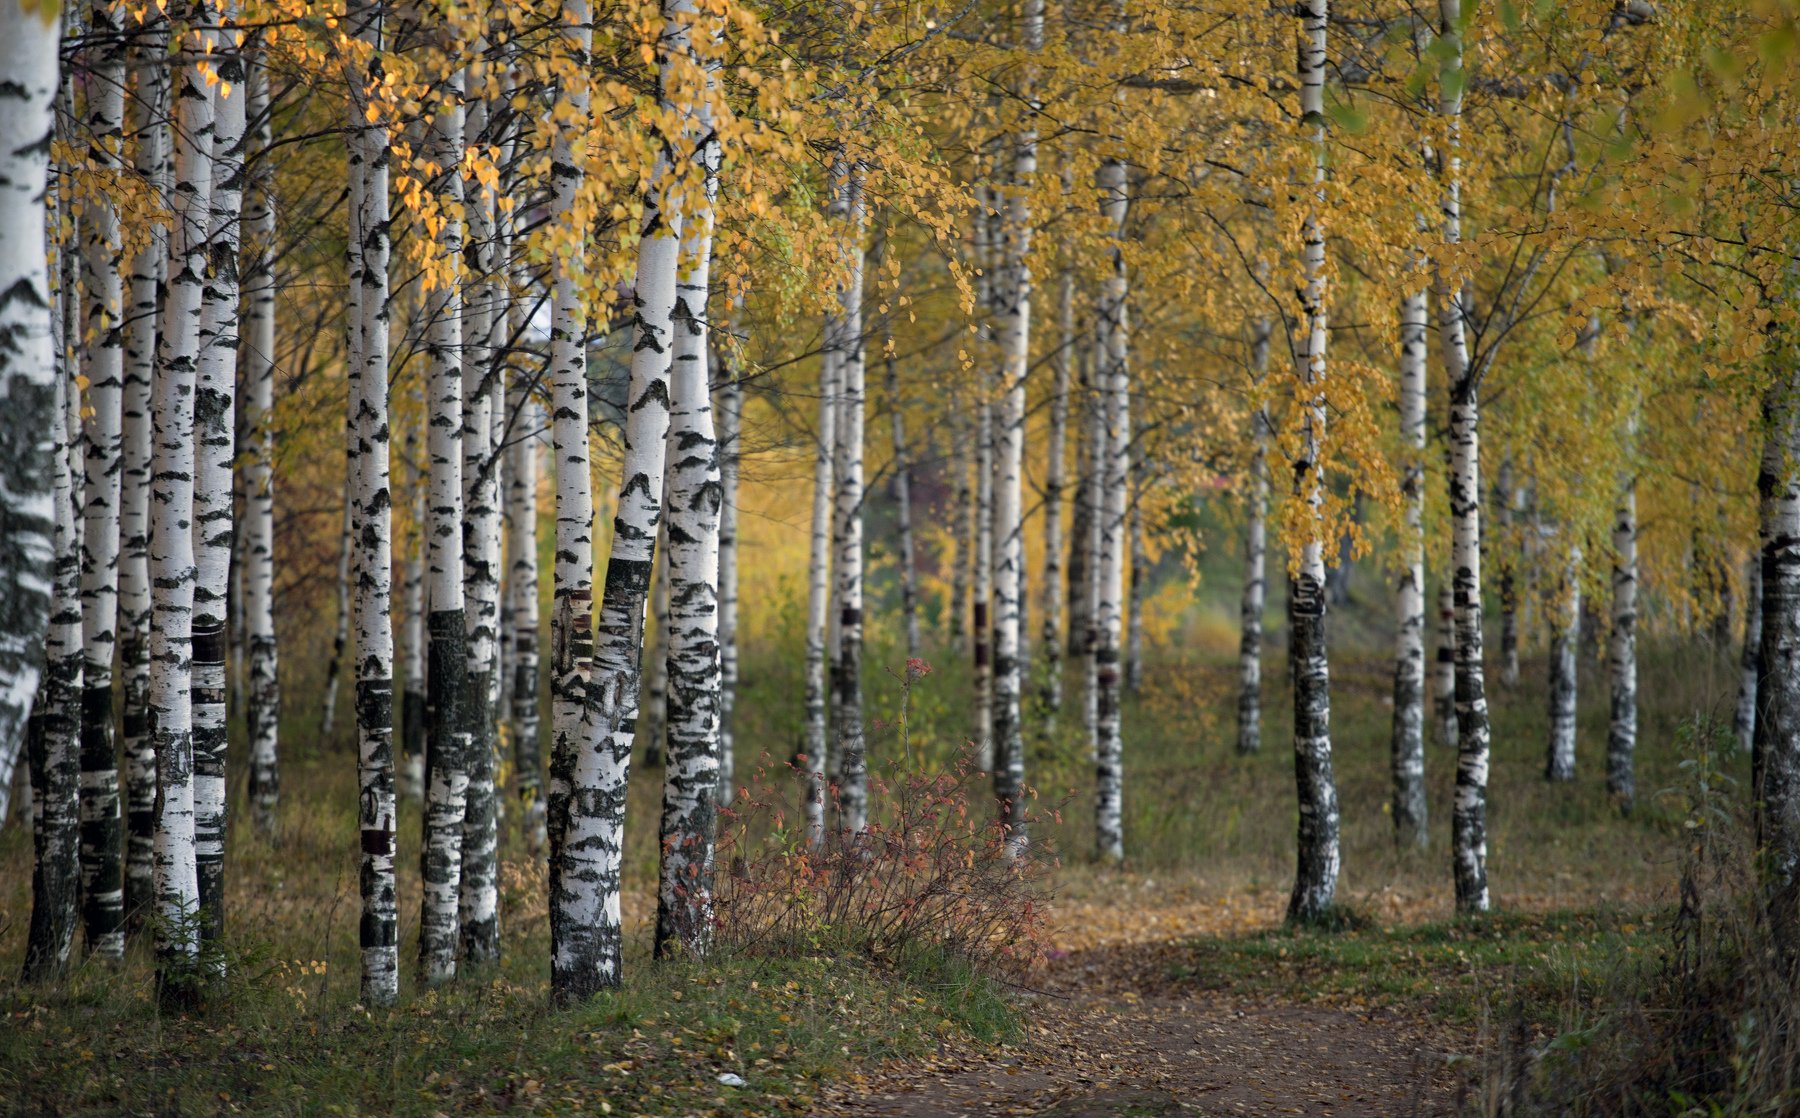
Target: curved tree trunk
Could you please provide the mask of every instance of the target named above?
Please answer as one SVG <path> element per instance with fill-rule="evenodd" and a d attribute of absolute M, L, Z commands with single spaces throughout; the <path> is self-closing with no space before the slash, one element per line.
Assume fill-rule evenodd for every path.
<path fill-rule="evenodd" d="M 108 198 L 91 200 L 83 215 L 84 334 L 87 352 L 88 412 L 85 435 L 81 581 L 82 642 L 84 651 L 80 760 L 80 854 L 84 933 L 87 950 L 109 960 L 122 959 L 124 948 L 124 891 L 118 761 L 113 722 L 114 698 L 113 665 L 118 625 L 118 589 L 123 456 L 122 403 L 124 369 L 124 269 L 119 218 Z M 122 167 L 125 90 L 124 13 L 102 0 L 88 7 L 89 62 L 93 68 L 86 115 L 92 165 L 114 171 Z"/>
<path fill-rule="evenodd" d="M 1404 509 L 1400 549 L 1401 569 L 1396 590 L 1397 640 L 1393 689 L 1394 709 L 1391 750 L 1393 789 L 1392 809 L 1396 844 L 1422 846 L 1429 845 L 1428 808 L 1424 779 L 1425 600 L 1424 595 L 1424 456 L 1426 441 L 1427 344 L 1428 312 L 1426 293 L 1421 290 L 1409 294 L 1402 300 L 1399 417 L 1404 459 L 1401 488 Z"/>
<path fill-rule="evenodd" d="M 1549 703 L 1550 737 L 1545 779 L 1554 782 L 1570 782 L 1575 778 L 1578 699 L 1577 659 L 1581 610 L 1581 591 L 1579 579 L 1582 554 L 1579 544 L 1571 544 L 1562 583 L 1561 599 L 1556 610 L 1550 612 L 1553 627 L 1549 658 Z"/>

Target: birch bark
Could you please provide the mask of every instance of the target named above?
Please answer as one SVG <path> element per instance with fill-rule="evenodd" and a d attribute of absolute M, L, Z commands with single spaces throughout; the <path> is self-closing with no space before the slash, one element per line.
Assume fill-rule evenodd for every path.
<path fill-rule="evenodd" d="M 1581 611 L 1581 590 L 1579 581 L 1582 553 L 1579 544 L 1570 544 L 1559 600 L 1551 616 L 1553 625 L 1549 659 L 1549 702 L 1550 738 L 1546 768 L 1546 779 L 1553 782 L 1569 782 L 1575 778 L 1577 723 L 1577 660 Z"/>
<path fill-rule="evenodd" d="M 1424 477 L 1428 339 L 1428 296 L 1422 288 L 1403 297 L 1400 319 L 1401 346 L 1399 398 L 1400 433 L 1404 456 L 1402 478 L 1403 524 L 1400 543 L 1401 568 L 1396 589 L 1397 636 L 1393 690 L 1394 710 L 1391 753 L 1393 789 L 1392 808 L 1396 844 L 1424 847 L 1429 844 L 1428 804 L 1424 782 L 1425 599 L 1424 592 Z"/>
<path fill-rule="evenodd" d="M 736 365 L 725 360 L 715 340 L 713 351 L 718 372 L 714 403 L 717 420 L 720 459 L 719 598 L 720 689 L 718 805 L 727 807 L 734 797 L 734 714 L 738 676 L 738 495 L 741 461 L 743 392 Z"/>
<path fill-rule="evenodd" d="M 1063 509 L 1066 481 L 1070 389 L 1075 341 L 1074 274 L 1065 267 L 1058 283 L 1057 347 L 1054 353 L 1044 493 L 1044 560 L 1041 588 L 1041 630 L 1044 659 L 1040 696 L 1046 737 L 1054 737 L 1062 704 L 1063 638 L 1062 632 L 1065 602 Z"/>
<path fill-rule="evenodd" d="M 1757 720 L 1757 691 L 1761 674 L 1761 631 L 1763 622 L 1760 559 L 1754 556 L 1747 564 L 1745 583 L 1745 619 L 1743 645 L 1740 662 L 1740 685 L 1734 713 L 1734 736 L 1740 749 L 1747 753 L 1752 752 Z"/>
<path fill-rule="evenodd" d="M 1258 394 L 1251 415 L 1251 455 L 1248 470 L 1245 546 L 1245 574 L 1240 609 L 1239 683 L 1237 749 L 1240 755 L 1249 755 L 1261 750 L 1261 692 L 1263 625 L 1266 599 L 1267 518 L 1269 497 L 1268 450 L 1270 423 L 1267 409 Z M 1254 322 L 1251 343 L 1251 369 L 1253 393 L 1260 394 L 1266 376 L 1273 323 L 1265 317 Z"/>
<path fill-rule="evenodd" d="M 846 164 L 837 171 L 837 192 L 828 214 L 839 227 L 839 247 L 846 273 L 828 334 L 836 338 L 839 416 L 836 430 L 837 458 L 835 472 L 835 544 L 832 618 L 836 624 L 831 717 L 842 826 L 856 834 L 867 826 L 868 798 L 861 677 L 864 585 L 863 540 L 864 458 L 866 361 L 863 335 L 864 239 L 865 210 L 861 167 Z"/>
<path fill-rule="evenodd" d="M 1098 362 L 1104 420 L 1104 442 L 1096 461 L 1102 488 L 1097 506 L 1099 537 L 1094 651 L 1096 796 L 1095 801 L 1096 856 L 1103 862 L 1117 863 L 1124 858 L 1120 651 L 1123 626 L 1122 612 L 1126 556 L 1130 449 L 1128 273 L 1122 247 L 1129 204 L 1127 166 L 1121 158 L 1106 157 L 1097 172 L 1101 210 L 1111 241 L 1111 269 L 1103 281 L 1098 316 L 1102 350 Z"/>
<path fill-rule="evenodd" d="M 244 579 L 249 682 L 246 713 L 250 740 L 249 796 L 253 822 L 264 835 L 274 833 L 279 794 L 278 744 L 280 697 L 273 599 L 274 559 L 274 389 L 276 220 L 273 175 L 268 155 L 273 137 L 267 67 L 254 64 L 249 76 L 249 111 L 259 155 L 250 172 L 245 217 L 247 232 L 244 349 L 245 415 L 251 453 L 246 472 Z"/>

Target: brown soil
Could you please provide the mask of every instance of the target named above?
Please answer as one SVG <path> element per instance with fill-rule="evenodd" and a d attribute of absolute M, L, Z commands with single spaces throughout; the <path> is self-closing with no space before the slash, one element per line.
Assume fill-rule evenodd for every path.
<path fill-rule="evenodd" d="M 1157 943 L 1115 943 L 1076 951 L 1052 963 L 1038 991 L 1027 994 L 1028 1035 L 1013 1043 L 965 1050 L 943 1046 L 935 1058 L 856 1077 L 821 1101 L 815 1114 L 924 1118 L 960 1116 L 1037 1116 L 1044 1118 L 1158 1118 L 1162 1116 L 1306 1115 L 1321 1118 L 1395 1118 L 1454 1114 L 1459 1076 L 1448 1054 L 1458 1039 L 1421 1017 L 1394 1010 L 1360 1012 L 1330 1007 L 1251 1001 L 1167 980 L 1172 942 Z"/>

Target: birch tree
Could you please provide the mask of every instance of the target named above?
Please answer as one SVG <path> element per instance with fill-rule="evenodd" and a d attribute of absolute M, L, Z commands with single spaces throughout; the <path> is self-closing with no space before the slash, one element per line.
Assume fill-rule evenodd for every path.
<path fill-rule="evenodd" d="M 1102 283 L 1098 311 L 1099 348 L 1097 358 L 1104 422 L 1104 440 L 1095 467 L 1102 480 L 1097 512 L 1099 535 L 1094 651 L 1096 796 L 1095 801 L 1096 856 L 1103 862 L 1119 863 L 1124 856 L 1120 653 L 1124 619 L 1122 615 L 1126 554 L 1131 432 L 1128 311 L 1129 279 L 1123 245 L 1129 200 L 1127 164 L 1120 157 L 1103 158 L 1097 177 L 1102 218 L 1110 239 L 1110 269 Z"/>
<path fill-rule="evenodd" d="M 1745 589 L 1745 618 L 1743 644 L 1740 660 L 1740 683 L 1734 711 L 1734 737 L 1740 749 L 1747 753 L 1752 752 L 1757 718 L 1757 693 L 1761 672 L 1761 630 L 1763 621 L 1760 559 L 1754 555 L 1746 564 Z"/>
<path fill-rule="evenodd" d="M 1326 372 L 1327 316 L 1323 214 L 1326 173 L 1326 129 L 1324 94 L 1329 0 L 1306 0 L 1296 9 L 1301 21 L 1299 68 L 1301 122 L 1312 156 L 1310 196 L 1302 231 L 1301 339 L 1296 349 L 1296 377 L 1301 395 L 1299 456 L 1294 463 L 1295 499 L 1305 504 L 1307 526 L 1289 588 L 1290 653 L 1294 695 L 1294 744 L 1299 806 L 1298 867 L 1288 909 L 1289 921 L 1306 922 L 1322 919 L 1333 905 L 1340 865 L 1339 818 L 1331 749 L 1329 673 L 1325 633 L 1326 605 L 1323 524 L 1324 487 L 1322 454 L 1326 417 L 1322 385 Z"/>
<path fill-rule="evenodd" d="M 1454 587 L 1447 572 L 1437 588 L 1437 621 L 1432 688 L 1434 699 L 1434 719 L 1438 743 L 1455 748 L 1458 741 L 1458 729 L 1455 699 L 1456 645 Z"/>
<path fill-rule="evenodd" d="M 158 980 L 164 1000 L 183 1001 L 197 994 L 200 900 L 196 844 L 196 764 L 192 697 L 196 569 L 194 533 L 196 456 L 195 405 L 211 212 L 214 107 L 204 31 L 189 30 L 183 37 L 173 93 L 173 222 L 159 357 L 153 393 L 154 449 L 152 467 L 150 566 L 152 602 L 150 703 L 156 759 L 158 807 L 154 847 Z M 211 18 L 202 2 L 188 6 L 189 28 L 207 26 Z"/>
<path fill-rule="evenodd" d="M 888 406 L 892 453 L 891 493 L 895 507 L 896 557 L 905 652 L 908 659 L 918 658 L 922 646 L 918 613 L 919 599 L 913 502 L 913 469 L 905 425 L 904 406 L 894 345 L 891 314 L 883 314 L 883 343 L 884 389 Z"/>
<path fill-rule="evenodd" d="M 1261 750 L 1261 669 L 1266 586 L 1267 519 L 1269 498 L 1268 451 L 1270 424 L 1265 403 L 1256 398 L 1251 413 L 1251 455 L 1246 474 L 1245 574 L 1240 609 L 1239 681 L 1237 731 L 1237 751 L 1243 756 Z M 1273 323 L 1265 316 L 1252 324 L 1251 365 L 1253 391 L 1259 391 L 1266 376 Z"/>
<path fill-rule="evenodd" d="M 238 351 L 239 284 L 238 265 L 247 112 L 246 75 L 235 29 L 236 4 L 228 1 L 218 9 L 210 66 L 216 80 L 208 227 L 208 267 L 203 291 L 195 403 L 196 474 L 194 481 L 194 548 L 197 562 L 193 620 L 193 700 L 196 851 L 204 940 L 218 940 L 224 930 L 227 712 L 227 612 L 234 531 L 232 465 L 235 455 L 235 385 Z"/>
<path fill-rule="evenodd" d="M 0 754 L 16 757 L 43 673 L 43 646 L 50 619 L 55 518 L 52 477 L 56 379 L 50 313 L 51 292 L 45 253 L 46 203 L 60 32 L 54 12 L 16 0 L 0 4 L 0 71 L 11 79 L 0 87 L 0 166 L 0 290 L 10 294 L 0 308 L 0 412 L 9 417 L 0 427 L 0 603 Z"/>
<path fill-rule="evenodd" d="M 443 78 L 437 92 L 440 101 L 430 126 L 431 160 L 444 172 L 435 180 L 443 217 L 438 237 L 439 271 L 424 304 L 427 324 L 429 489 L 426 530 L 429 645 L 427 669 L 430 722 L 426 758 L 427 800 L 422 864 L 424 889 L 418 963 L 420 979 L 431 984 L 455 977 L 458 954 L 463 836 L 471 768 L 471 696 L 462 537 L 464 404 L 462 376 L 463 333 L 462 214 L 465 201 L 461 176 L 454 171 L 463 159 L 465 118 L 462 73 L 453 70 Z"/>
<path fill-rule="evenodd" d="M 826 647 L 830 598 L 829 578 L 837 415 L 837 360 L 835 348 L 828 345 L 821 357 L 809 549 L 804 688 L 805 751 L 807 768 L 806 821 L 810 844 L 818 846 L 825 836 L 827 734 Z"/>
<path fill-rule="evenodd" d="M 1489 759 L 1489 721 L 1483 669 L 1481 578 L 1481 515 L 1479 370 L 1471 363 L 1465 329 L 1467 313 L 1466 292 L 1441 264 L 1436 271 L 1435 298 L 1439 315 L 1439 341 L 1450 390 L 1450 500 L 1452 520 L 1452 566 L 1456 624 L 1455 661 L 1458 757 L 1452 831 L 1457 907 L 1460 912 L 1486 911 L 1489 901 L 1486 868 L 1486 794 Z M 1442 160 L 1442 240 L 1451 250 L 1461 242 L 1461 109 L 1467 78 L 1463 66 L 1462 35 L 1465 29 L 1460 0 L 1439 0 L 1440 33 L 1438 114 L 1442 117 L 1446 140 Z"/>
<path fill-rule="evenodd" d="M 1393 817 L 1397 844 L 1423 846 L 1429 845 L 1428 804 L 1424 782 L 1425 603 L 1424 592 L 1424 483 L 1428 310 L 1426 293 L 1422 288 L 1408 293 L 1402 300 L 1400 319 L 1399 427 L 1404 454 L 1401 493 L 1404 508 L 1400 550 L 1401 567 L 1396 590 L 1397 633 L 1393 691 L 1394 707 L 1392 742 Z"/>
<path fill-rule="evenodd" d="M 1059 279 L 1057 310 L 1057 345 L 1053 357 L 1049 428 L 1046 441 L 1046 466 L 1044 488 L 1044 561 L 1041 591 L 1041 628 L 1044 659 L 1040 696 L 1046 735 L 1054 735 L 1062 703 L 1063 619 L 1064 614 L 1063 559 L 1064 548 L 1063 513 L 1069 422 L 1069 398 L 1075 344 L 1075 283 L 1072 271 L 1065 267 Z M 1065 173 L 1065 193 L 1073 183 Z"/>
<path fill-rule="evenodd" d="M 718 611 L 720 661 L 718 805 L 728 807 L 734 797 L 734 715 L 739 668 L 738 627 L 738 508 L 742 445 L 743 388 L 735 364 L 725 361 L 714 336 L 713 352 L 718 373 L 714 399 L 720 459 L 720 481 Z"/>
<path fill-rule="evenodd" d="M 836 189 L 827 213 L 836 227 L 844 274 L 827 332 L 838 352 L 836 375 L 839 415 L 835 432 L 837 461 L 834 471 L 835 551 L 833 569 L 833 613 L 837 634 L 833 668 L 831 721 L 836 755 L 842 825 L 854 834 L 866 827 L 868 807 L 862 684 L 864 569 L 863 543 L 864 459 L 866 359 L 863 335 L 864 227 L 866 219 L 862 168 L 839 155 L 839 166 L 833 169 Z"/>
<path fill-rule="evenodd" d="M 100 197 L 84 208 L 82 227 L 83 332 L 87 358 L 87 420 L 84 434 L 80 603 L 83 645 L 80 757 L 80 848 L 82 912 L 86 950 L 107 960 L 124 957 L 124 890 L 117 745 L 114 734 L 114 661 L 117 643 L 120 528 L 123 458 L 124 322 L 124 261 L 119 217 L 110 198 Z M 92 77 L 86 111 L 90 164 L 115 173 L 123 166 L 126 46 L 121 12 L 102 2 L 89 5 L 87 33 Z"/>
<path fill-rule="evenodd" d="M 1630 814 L 1635 800 L 1634 757 L 1638 730 L 1636 641 L 1638 557 L 1636 475 L 1628 472 L 1622 479 L 1612 526 L 1613 559 L 1611 574 L 1610 630 L 1608 644 L 1610 700 L 1606 774 L 1606 790 L 1623 813 Z M 1634 408 L 1624 436 L 1628 448 L 1635 439 L 1637 421 Z"/>
<path fill-rule="evenodd" d="M 130 311 L 126 320 L 122 397 L 122 465 L 120 507 L 119 626 L 119 675 L 123 685 L 121 731 L 123 749 L 126 829 L 125 912 L 133 925 L 153 905 L 153 853 L 156 811 L 156 759 L 149 705 L 152 594 L 149 571 L 152 434 L 152 382 L 155 374 L 163 283 L 170 256 L 168 227 L 154 223 L 130 264 Z M 128 54 L 135 84 L 127 108 L 134 141 L 133 169 L 159 200 L 167 199 L 171 174 L 168 112 L 172 69 L 168 64 L 168 21 L 152 7 L 139 19 Z"/>
<path fill-rule="evenodd" d="M 358 2 L 346 15 L 365 53 L 349 70 L 348 142 L 350 200 L 349 279 L 352 293 L 350 425 L 354 449 L 351 500 L 356 509 L 355 641 L 359 803 L 361 998 L 368 1005 L 390 1005 L 398 998 L 398 943 L 395 856 L 397 817 L 392 741 L 393 703 L 393 638 L 390 618 L 392 541 L 387 370 L 389 338 L 389 132 L 382 92 L 384 3 Z"/>
<path fill-rule="evenodd" d="M 1567 559 L 1555 608 L 1549 611 L 1552 625 L 1548 690 L 1550 737 L 1546 767 L 1546 779 L 1553 782 L 1569 782 L 1575 778 L 1577 725 L 1577 662 L 1581 616 L 1581 590 L 1579 578 L 1582 556 L 1580 544 L 1571 543 L 1567 549 Z"/>
<path fill-rule="evenodd" d="M 276 225 L 273 171 L 269 161 L 273 135 L 267 66 L 258 64 L 249 71 L 249 117 L 254 127 L 257 158 L 250 168 L 245 212 L 246 242 L 244 348 L 245 425 L 250 441 L 250 457 L 246 469 L 244 577 L 249 682 L 246 715 L 250 741 L 249 797 L 253 822 L 263 834 L 273 834 L 279 797 L 278 735 L 281 709 L 273 596 L 274 568 L 274 459 L 277 437 L 274 416 L 275 353 Z"/>
<path fill-rule="evenodd" d="M 507 444 L 506 486 L 508 575 L 506 589 L 513 655 L 509 697 L 509 713 L 515 751 L 515 766 L 518 794 L 526 813 L 528 834 L 542 846 L 545 809 L 542 791 L 539 701 L 539 574 L 537 548 L 538 447 L 536 435 L 526 436 L 514 431 Z M 522 367 L 512 369 L 507 396 L 507 414 L 518 417 L 527 415 L 533 403 L 530 396 L 531 375 Z"/>

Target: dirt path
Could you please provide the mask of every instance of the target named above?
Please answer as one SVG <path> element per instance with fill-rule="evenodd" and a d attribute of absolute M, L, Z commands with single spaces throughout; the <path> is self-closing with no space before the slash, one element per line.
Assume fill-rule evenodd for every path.
<path fill-rule="evenodd" d="M 1422 1017 L 1395 1010 L 1364 1011 L 1243 999 L 1169 978 L 1181 949 L 1175 940 L 1107 943 L 1070 952 L 1052 962 L 1040 992 L 1027 995 L 1028 1036 L 991 1048 L 941 1048 L 935 1058 L 853 1079 L 820 1101 L 816 1114 L 911 1118 L 1021 1116 L 1088 1118 L 1194 1115 L 1301 1115 L 1322 1118 L 1404 1118 L 1455 1113 L 1458 1078 L 1446 1051 L 1456 1040 Z"/>

